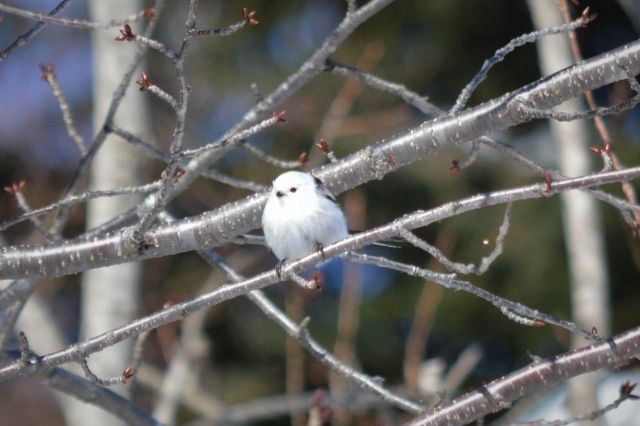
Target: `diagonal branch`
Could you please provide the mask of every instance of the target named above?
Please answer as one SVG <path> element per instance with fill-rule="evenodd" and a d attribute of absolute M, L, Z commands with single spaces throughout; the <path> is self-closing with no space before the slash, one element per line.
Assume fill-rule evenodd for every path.
<path fill-rule="evenodd" d="M 422 425 L 437 426 L 442 425 L 453 426 L 466 424 L 508 407 L 514 401 L 544 387 L 549 387 L 565 381 L 569 378 L 607 367 L 613 368 L 625 361 L 640 355 L 640 326 L 618 335 L 607 341 L 588 346 L 533 363 L 462 396 L 449 403 L 431 410 L 411 422 L 408 426 L 418 426 Z"/>
<path fill-rule="evenodd" d="M 46 23 L 43 21 L 39 21 L 27 32 L 17 37 L 15 41 L 1 52 L 0 53 L 0 63 L 7 58 L 9 54 L 28 43 L 35 36 L 45 27 Z M 49 16 L 54 16 L 68 6 L 71 0 L 63 0 L 49 12 Z"/>
<path fill-rule="evenodd" d="M 153 17 L 155 12 L 150 12 L 150 9 L 144 10 L 134 15 L 118 20 L 114 19 L 109 22 L 96 22 L 73 18 L 61 18 L 54 16 L 56 13 L 45 14 L 15 7 L 0 3 L 0 11 L 9 14 L 29 19 L 36 20 L 42 23 L 49 23 L 58 24 L 73 28 L 82 29 L 108 29 L 119 26 L 146 18 Z"/>

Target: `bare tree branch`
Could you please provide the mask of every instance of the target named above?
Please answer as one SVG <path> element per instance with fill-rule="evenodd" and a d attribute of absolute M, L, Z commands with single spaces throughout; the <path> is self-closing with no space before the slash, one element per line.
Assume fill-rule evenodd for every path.
<path fill-rule="evenodd" d="M 73 18 L 61 18 L 55 17 L 53 11 L 47 15 L 40 13 L 15 7 L 0 3 L 0 12 L 4 12 L 13 15 L 38 21 L 42 23 L 49 23 L 58 24 L 79 29 L 108 29 L 124 25 L 124 24 L 138 21 L 144 18 L 149 18 L 154 16 L 155 12 L 148 9 L 134 15 L 118 20 L 114 19 L 107 23 L 96 22 Z M 54 11 L 57 12 L 61 9 L 56 10 L 55 8 Z"/>
<path fill-rule="evenodd" d="M 464 395 L 447 404 L 437 407 L 418 417 L 407 425 L 413 426 L 424 425 L 434 426 L 443 425 L 452 426 L 466 424 L 490 414 L 509 407 L 512 402 L 539 389 L 563 382 L 572 377 L 607 367 L 613 367 L 640 355 L 640 327 L 636 327 L 605 341 L 532 363 L 521 369 L 513 372 L 478 389 Z"/>
<path fill-rule="evenodd" d="M 6 59 L 9 54 L 18 49 L 22 47 L 30 41 L 34 37 L 44 28 L 46 24 L 44 21 L 40 21 L 33 26 L 30 30 L 23 34 L 17 37 L 15 41 L 1 52 L 0 53 L 0 62 Z M 62 0 L 59 4 L 52 9 L 49 13 L 50 16 L 54 16 L 67 7 L 71 0 Z"/>

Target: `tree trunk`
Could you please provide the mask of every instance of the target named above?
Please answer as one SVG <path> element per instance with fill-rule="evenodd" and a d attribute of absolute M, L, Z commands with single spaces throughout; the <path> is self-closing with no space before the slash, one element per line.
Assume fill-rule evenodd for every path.
<path fill-rule="evenodd" d="M 120 265 L 87 271 L 82 276 L 81 325 L 80 339 L 84 340 L 133 320 L 137 312 L 141 263 L 127 263 Z M 92 32 L 94 79 L 94 102 L 93 123 L 96 130 L 102 126 L 114 92 L 122 77 L 123 67 L 130 63 L 137 49 L 135 44 L 115 41 L 116 29 L 111 30 L 100 30 Z M 93 161 L 90 186 L 92 190 L 117 188 L 141 183 L 145 175 L 143 157 L 131 145 L 109 136 Z M 144 96 L 130 88 L 114 119 L 119 126 L 144 137 L 148 132 L 148 113 Z M 121 374 L 130 363 L 133 341 L 128 341 L 91 356 L 88 362 L 93 372 L 103 378 Z M 88 203 L 87 227 L 91 228 L 101 224 L 135 205 L 139 200 L 138 195 L 95 199 Z M 144 7 L 139 0 L 90 0 L 89 5 L 90 19 L 105 22 L 139 12 Z M 110 414 L 92 405 L 78 402 L 72 419 L 68 419 L 71 425 L 86 425 L 89 418 L 94 426 L 110 426 L 122 423 Z M 122 393 L 124 386 L 120 385 L 112 389 Z"/>
<path fill-rule="evenodd" d="M 590 330 L 595 326 L 602 335 L 608 335 L 610 331 L 610 312 L 608 288 L 608 270 L 604 246 L 603 227 L 598 207 L 594 198 L 581 191 L 568 191 L 561 195 L 563 222 L 568 263 L 570 274 L 569 279 L 573 320 L 584 329 Z M 588 148 L 589 122 L 583 121 L 561 122 L 550 120 L 551 134 L 558 147 L 558 161 L 561 173 L 571 177 L 585 175 L 591 173 L 590 159 L 591 155 Z M 548 75 L 573 63 L 573 57 L 567 35 L 563 34 L 538 40 L 538 55 L 542 74 Z M 597 409 L 597 386 L 603 373 L 595 373 L 577 377 L 569 381 L 569 405 L 574 414 L 583 414 Z M 560 24 L 563 20 L 561 11 L 555 1 L 527 0 L 535 28 L 542 28 Z M 584 103 L 577 99 L 572 99 L 561 106 L 562 110 L 573 111 L 584 109 Z M 583 337 L 575 334 L 571 336 L 572 349 L 588 344 Z"/>

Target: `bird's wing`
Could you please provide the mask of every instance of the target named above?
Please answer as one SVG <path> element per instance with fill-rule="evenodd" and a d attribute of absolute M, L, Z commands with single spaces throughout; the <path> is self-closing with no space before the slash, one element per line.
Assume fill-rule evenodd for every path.
<path fill-rule="evenodd" d="M 318 194 L 319 195 L 337 204 L 337 200 L 328 190 L 320 179 L 314 176 L 314 180 L 316 184 L 316 190 Z"/>

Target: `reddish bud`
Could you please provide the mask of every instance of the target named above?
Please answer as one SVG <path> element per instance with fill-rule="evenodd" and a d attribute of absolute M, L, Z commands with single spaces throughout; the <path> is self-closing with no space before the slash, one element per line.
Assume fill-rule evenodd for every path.
<path fill-rule="evenodd" d="M 156 16 L 156 11 L 154 7 L 150 7 L 152 8 L 145 9 L 142 14 L 142 17 L 148 20 L 150 20 Z"/>
<path fill-rule="evenodd" d="M 604 151 L 609 154 L 613 151 L 613 144 L 609 142 L 605 145 Z"/>
<path fill-rule="evenodd" d="M 602 153 L 602 148 L 598 147 L 590 147 L 589 150 L 594 153 L 599 155 L 600 154 Z"/>
<path fill-rule="evenodd" d="M 162 309 L 167 309 L 171 307 L 172 305 L 173 307 L 173 303 L 172 301 L 168 301 L 163 304 Z"/>
<path fill-rule="evenodd" d="M 312 403 L 312 410 L 317 411 L 314 413 L 317 417 L 315 418 L 322 424 L 329 424 L 331 420 L 332 414 L 331 408 L 327 406 L 326 401 L 326 395 L 324 391 L 320 389 L 317 389 L 313 396 Z"/>
<path fill-rule="evenodd" d="M 286 115 L 286 111 L 281 111 L 273 114 L 274 118 L 276 118 L 277 122 L 286 122 L 287 120 Z"/>
<path fill-rule="evenodd" d="M 632 394 L 637 384 L 638 383 L 631 384 L 629 381 L 625 381 L 620 387 L 619 391 L 621 396 L 626 397 L 630 397 L 633 399 L 638 399 L 640 398 Z"/>
<path fill-rule="evenodd" d="M 131 41 L 135 39 L 135 33 L 134 35 L 129 24 L 125 24 L 123 29 L 119 29 L 120 35 L 115 38 L 116 41 Z"/>
<path fill-rule="evenodd" d="M 461 171 L 460 166 L 459 168 L 459 163 L 456 159 L 452 161 L 452 165 L 449 169 L 449 173 L 451 176 L 455 176 L 459 174 Z"/>
<path fill-rule="evenodd" d="M 544 177 L 546 185 L 546 191 L 548 194 L 552 194 L 553 191 L 552 188 L 553 179 L 551 175 L 547 172 L 545 172 Z"/>
<path fill-rule="evenodd" d="M 151 83 L 149 77 L 146 73 L 143 72 L 142 75 L 141 79 L 135 81 L 140 87 L 139 91 L 142 91 L 149 88 L 149 87 Z"/>
<path fill-rule="evenodd" d="M 314 393 L 312 400 L 312 405 L 317 406 L 321 405 L 324 401 L 326 396 L 324 391 L 321 389 L 317 389 Z"/>
<path fill-rule="evenodd" d="M 540 328 L 545 326 L 547 324 L 543 321 L 538 319 L 534 319 L 531 326 Z"/>
<path fill-rule="evenodd" d="M 243 8 L 243 18 L 249 26 L 250 25 L 258 25 L 259 23 L 256 16 L 256 12 L 252 10 L 246 9 L 248 8 Z"/>
<path fill-rule="evenodd" d="M 126 380 L 127 380 L 133 377 L 135 373 L 134 369 L 130 366 L 129 365 L 122 373 L 122 377 Z"/>
<path fill-rule="evenodd" d="M 596 13 L 590 15 L 590 8 L 586 7 L 583 11 L 580 18 L 584 21 L 582 24 L 583 27 L 595 20 L 598 16 L 598 14 Z"/>
<path fill-rule="evenodd" d="M 184 169 L 178 168 L 175 172 L 173 176 L 173 177 L 174 182 L 177 182 L 181 177 L 185 175 L 186 171 Z"/>
<path fill-rule="evenodd" d="M 396 158 L 395 156 L 391 155 L 390 155 L 386 158 L 386 162 L 390 165 L 395 165 L 397 163 Z"/>
<path fill-rule="evenodd" d="M 321 276 L 320 272 L 316 272 L 313 277 L 313 280 L 315 287 L 316 290 L 321 290 L 322 288 L 322 283 Z"/>
<path fill-rule="evenodd" d="M 307 154 L 306 152 L 302 152 L 299 156 L 298 158 L 298 162 L 302 165 L 306 163 L 307 159 Z"/>
<path fill-rule="evenodd" d="M 27 183 L 23 180 L 20 181 L 4 187 L 5 192 L 9 193 L 10 194 L 16 194 L 21 193 Z"/>
<path fill-rule="evenodd" d="M 593 326 L 591 330 L 591 333 L 595 335 L 596 334 L 598 334 L 598 330 L 597 327 Z"/>
<path fill-rule="evenodd" d="M 54 77 L 55 79 L 55 69 L 54 64 L 50 63 L 48 64 L 40 64 L 41 76 L 41 77 L 44 81 L 48 81 L 50 77 Z"/>
<path fill-rule="evenodd" d="M 325 153 L 327 153 L 330 151 L 328 143 L 324 139 L 320 139 L 318 143 L 316 143 L 316 145 L 319 149 Z"/>

